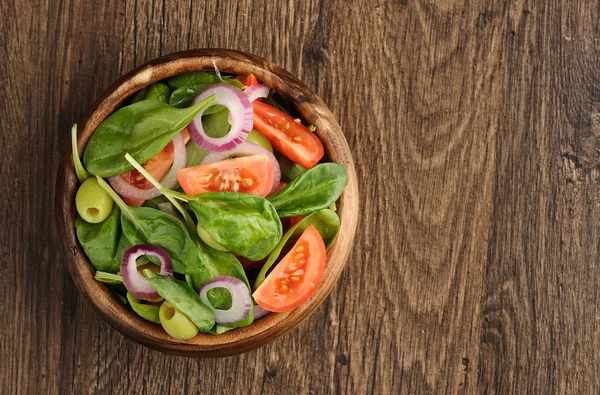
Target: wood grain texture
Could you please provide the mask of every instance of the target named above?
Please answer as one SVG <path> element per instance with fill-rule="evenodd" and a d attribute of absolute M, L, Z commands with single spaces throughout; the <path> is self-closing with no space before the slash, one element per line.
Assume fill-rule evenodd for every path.
<path fill-rule="evenodd" d="M 94 3 L 93 13 L 86 3 L 69 0 L 24 2 L 0 2 L 0 56 L 0 146 L 4 160 L 0 170 L 0 293 L 6 312 L 0 324 L 0 393 L 312 393 L 385 394 L 408 393 L 599 393 L 600 303 L 598 266 L 600 210 L 600 5 L 598 1 L 373 0 L 323 1 L 135 1 Z M 202 46 L 243 50 L 269 59 L 295 74 L 325 101 L 339 121 L 355 157 L 363 208 L 354 250 L 336 288 L 321 307 L 299 328 L 267 347 L 236 357 L 201 361 L 164 355 L 129 341 L 100 319 L 77 291 L 64 268 L 53 222 L 53 192 L 60 155 L 69 142 L 69 128 L 116 77 L 156 56 Z"/>

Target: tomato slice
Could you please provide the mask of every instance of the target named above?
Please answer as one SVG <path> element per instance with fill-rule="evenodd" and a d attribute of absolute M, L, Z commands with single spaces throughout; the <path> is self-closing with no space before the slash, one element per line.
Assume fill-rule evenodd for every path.
<path fill-rule="evenodd" d="M 182 169 L 177 172 L 177 176 L 180 184 L 184 191 L 188 194 L 199 194 L 209 192 L 221 192 L 225 191 L 255 194 L 264 197 L 268 195 L 272 188 L 274 183 L 274 170 L 271 162 L 266 155 L 254 155 L 224 160 L 219 162 Z"/>
<path fill-rule="evenodd" d="M 291 250 L 277 265 L 253 294 L 255 302 L 265 309 L 274 312 L 284 312 L 289 311 L 299 306 L 312 296 L 323 277 L 326 265 L 326 249 L 322 238 L 314 225 L 310 225 L 302 235 Z"/>
<path fill-rule="evenodd" d="M 308 169 L 314 167 L 324 155 L 324 148 L 320 140 L 305 126 L 300 122 L 296 122 L 292 117 L 277 109 L 267 104 L 257 101 L 253 101 L 254 119 L 254 128 L 263 134 L 277 150 L 291 160 Z"/>
<path fill-rule="evenodd" d="M 252 74 L 249 75 L 241 76 L 236 77 L 235 79 L 239 81 L 247 87 L 254 85 L 258 85 L 259 83 L 256 77 Z"/>
<path fill-rule="evenodd" d="M 174 159 L 174 146 L 173 142 L 169 142 L 169 144 L 161 151 L 151 159 L 142 164 L 145 170 L 149 172 L 152 176 L 158 180 L 161 180 L 172 166 Z M 141 189 L 150 189 L 154 186 L 137 170 L 132 168 L 132 170 L 121 175 L 121 177 L 130 184 Z M 130 206 L 142 206 L 145 200 L 139 199 L 134 199 L 123 196 L 123 200 Z M 189 131 L 185 127 L 181 133 L 186 144 L 190 138 Z"/>

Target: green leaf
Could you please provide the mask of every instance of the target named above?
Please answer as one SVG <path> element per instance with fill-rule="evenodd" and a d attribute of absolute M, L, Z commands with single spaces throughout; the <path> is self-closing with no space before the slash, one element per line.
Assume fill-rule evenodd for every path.
<path fill-rule="evenodd" d="M 180 273 L 185 274 L 190 273 L 198 269 L 202 264 L 199 258 L 193 241 L 183 223 L 175 217 L 159 210 L 147 207 L 129 207 L 128 212 L 122 212 L 121 219 L 123 233 L 131 245 L 140 244 L 150 244 L 158 246 L 164 249 L 168 252 L 171 259 L 174 271 Z"/>
<path fill-rule="evenodd" d="M 185 168 L 189 167 L 198 166 L 204 158 L 207 155 L 208 151 L 204 149 L 199 147 L 193 140 L 190 140 L 186 146 L 186 152 L 187 158 Z"/>
<path fill-rule="evenodd" d="M 255 281 L 254 289 L 257 289 L 264 281 L 268 271 L 279 257 L 288 253 L 304 232 L 310 225 L 314 225 L 317 230 L 323 239 L 327 249 L 329 249 L 335 240 L 340 228 L 340 220 L 336 213 L 328 209 L 323 209 L 308 216 L 287 231 L 276 246 L 263 266 Z"/>
<path fill-rule="evenodd" d="M 338 199 L 348 182 L 348 178 L 346 168 L 344 165 L 333 163 L 324 163 L 318 165 L 307 171 L 290 182 L 284 189 L 277 193 L 272 195 L 267 198 L 273 205 L 281 218 L 307 214 L 327 207 Z"/>
<path fill-rule="evenodd" d="M 106 284 L 113 285 L 121 285 L 123 284 L 123 280 L 121 275 L 100 271 L 96 271 L 94 278 L 98 281 Z"/>
<path fill-rule="evenodd" d="M 198 85 L 206 85 L 206 86 L 214 84 L 221 82 L 221 80 L 214 72 L 204 71 L 196 71 L 192 72 L 182 73 L 169 78 L 167 83 L 169 87 L 175 90 L 179 88 L 186 87 L 190 87 Z"/>
<path fill-rule="evenodd" d="M 118 273 L 121 261 L 115 259 L 121 234 L 120 221 L 120 211 L 117 205 L 114 205 L 109 217 L 102 222 L 97 224 L 88 223 L 78 215 L 75 220 L 75 226 L 77 238 L 85 253 L 95 270 L 110 273 Z"/>
<path fill-rule="evenodd" d="M 289 180 L 293 180 L 297 178 L 302 174 L 306 173 L 307 169 L 298 164 L 293 162 L 287 158 L 282 156 L 278 160 L 282 174 L 288 178 Z"/>
<path fill-rule="evenodd" d="M 202 118 L 202 122 L 204 133 L 212 138 L 218 138 L 223 137 L 229 133 L 231 126 L 228 119 L 229 113 L 229 109 L 225 109 L 219 112 L 207 115 L 205 114 Z"/>
<path fill-rule="evenodd" d="M 148 85 L 137 92 L 136 93 L 133 97 L 131 103 L 132 104 L 145 100 L 148 90 Z"/>
<path fill-rule="evenodd" d="M 159 82 L 149 85 L 145 99 L 146 100 L 151 100 L 155 99 L 165 103 L 169 103 L 169 98 L 171 93 L 169 88 L 166 84 Z"/>
<path fill-rule="evenodd" d="M 119 300 L 123 305 L 127 305 L 128 303 L 127 299 L 120 294 L 120 293 L 113 290 L 111 290 L 112 294 L 119 299 Z"/>
<path fill-rule="evenodd" d="M 202 85 L 183 86 L 174 90 L 171 94 L 169 100 L 169 104 L 174 107 L 179 108 L 184 108 L 188 107 L 192 105 L 194 100 L 199 94 L 201 92 L 212 84 L 200 84 Z"/>
<path fill-rule="evenodd" d="M 86 179 L 90 177 L 90 174 L 86 171 L 81 162 L 78 151 L 77 146 L 77 123 L 72 126 L 71 134 L 72 140 L 71 139 L 72 145 L 72 155 L 75 169 L 79 182 L 83 183 Z"/>
<path fill-rule="evenodd" d="M 160 324 L 159 313 L 159 306 L 150 305 L 141 303 L 136 297 L 127 291 L 127 299 L 132 308 L 139 316 L 148 321 L 158 324 Z"/>
<path fill-rule="evenodd" d="M 256 195 L 227 192 L 215 192 L 196 195 L 190 201 L 190 206 L 196 215 L 198 223 L 203 229 L 211 235 L 218 244 L 235 253 L 251 260 L 260 260 L 268 255 L 282 236 L 282 225 L 273 206 L 265 199 Z"/>
<path fill-rule="evenodd" d="M 185 282 L 171 277 L 158 275 L 146 269 L 143 273 L 150 283 L 163 298 L 174 306 L 185 315 L 199 328 L 200 332 L 207 332 L 215 325 L 215 315 L 214 311 L 203 303 L 197 293 Z"/>
<path fill-rule="evenodd" d="M 163 149 L 183 128 L 187 126 L 196 114 L 214 100 L 214 95 L 186 109 L 177 109 L 158 100 L 146 100 L 121 108 L 104 120 L 92 135 L 86 147 L 84 154 L 84 163 L 91 174 L 102 177 L 110 177 L 127 172 L 134 167 L 124 158 L 125 153 L 130 153 L 138 162 L 142 163 L 150 159 Z"/>

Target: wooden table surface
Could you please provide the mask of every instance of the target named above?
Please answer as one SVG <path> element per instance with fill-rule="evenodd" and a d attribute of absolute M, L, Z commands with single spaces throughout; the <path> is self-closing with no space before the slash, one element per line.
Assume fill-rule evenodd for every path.
<path fill-rule="evenodd" d="M 0 119 L 2 163 L 0 170 L 0 295 L 4 312 L 0 324 L 0 394 L 111 393 L 154 393 L 295 394 L 500 393 L 504 394 L 597 393 L 600 389 L 600 294 L 599 290 L 600 206 L 600 3 L 592 1 L 379 0 L 199 1 L 118 1 L 106 2 L 14 0 L 0 3 Z M 77 291 L 66 271 L 54 224 L 53 195 L 59 157 L 69 146 L 69 129 L 113 80 L 137 65 L 163 54 L 200 46 L 232 48 L 263 56 L 290 70 L 324 99 L 340 122 L 355 157 L 363 206 L 355 247 L 337 287 L 312 317 L 285 337 L 264 348 L 241 356 L 212 360 L 196 360 L 164 355 L 129 341 L 100 319 Z"/>

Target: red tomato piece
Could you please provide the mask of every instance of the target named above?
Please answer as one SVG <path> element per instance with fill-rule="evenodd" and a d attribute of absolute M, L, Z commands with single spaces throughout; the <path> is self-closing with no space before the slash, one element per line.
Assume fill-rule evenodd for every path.
<path fill-rule="evenodd" d="M 254 85 L 258 85 L 259 83 L 256 77 L 252 74 L 248 75 L 235 77 L 237 78 L 235 79 L 239 81 L 247 87 Z"/>
<path fill-rule="evenodd" d="M 277 265 L 253 294 L 255 302 L 265 309 L 274 312 L 284 312 L 289 311 L 301 305 L 312 296 L 323 277 L 327 259 L 325 246 L 322 238 L 314 225 L 310 225 L 302 235 L 291 250 Z"/>
<path fill-rule="evenodd" d="M 266 155 L 254 155 L 224 160 L 219 162 L 182 169 L 177 172 L 177 176 L 180 184 L 184 191 L 188 194 L 197 194 L 209 192 L 222 192 L 226 191 L 253 194 L 266 197 L 272 189 L 274 181 L 274 170 L 271 162 Z"/>
<path fill-rule="evenodd" d="M 254 128 L 264 135 L 278 151 L 294 162 L 308 169 L 314 167 L 324 155 L 324 148 L 320 140 L 304 125 L 285 113 L 267 104 L 257 101 L 253 101 L 254 119 Z"/>

